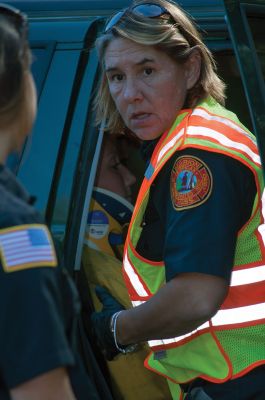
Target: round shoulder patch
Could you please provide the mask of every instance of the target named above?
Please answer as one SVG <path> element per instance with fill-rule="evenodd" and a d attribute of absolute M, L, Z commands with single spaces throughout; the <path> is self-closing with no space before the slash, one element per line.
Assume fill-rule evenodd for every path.
<path fill-rule="evenodd" d="M 209 197 L 212 191 L 212 175 L 207 165 L 203 161 L 198 158 L 193 156 L 186 155 L 178 158 L 174 164 L 171 173 L 171 177 L 170 186 L 172 203 L 174 208 L 179 211 L 185 209 L 196 207 L 205 202 Z"/>

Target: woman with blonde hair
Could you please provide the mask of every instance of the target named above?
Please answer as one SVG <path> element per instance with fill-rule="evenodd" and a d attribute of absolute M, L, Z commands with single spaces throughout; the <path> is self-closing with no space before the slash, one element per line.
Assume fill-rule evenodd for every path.
<path fill-rule="evenodd" d="M 103 33 L 96 43 L 102 70 L 102 77 L 96 101 L 98 122 L 105 120 L 107 129 L 111 131 L 123 130 L 125 126 L 143 142 L 142 150 L 147 166 L 131 220 L 124 251 L 123 274 L 133 308 L 125 310 L 103 287 L 97 290 L 104 309 L 91 317 L 100 345 L 113 357 L 136 349 L 135 344 L 148 340 L 151 351 L 144 364 L 152 371 L 167 378 L 173 399 L 186 399 L 241 400 L 262 400 L 265 396 L 264 374 L 265 355 L 264 344 L 265 324 L 265 277 L 264 273 L 265 257 L 264 210 L 262 206 L 263 178 L 260 158 L 255 138 L 233 113 L 224 107 L 224 85 L 217 74 L 214 59 L 202 40 L 194 21 L 174 2 L 163 0 L 146 1 L 138 0 L 127 8 L 116 13 L 107 23 Z"/>

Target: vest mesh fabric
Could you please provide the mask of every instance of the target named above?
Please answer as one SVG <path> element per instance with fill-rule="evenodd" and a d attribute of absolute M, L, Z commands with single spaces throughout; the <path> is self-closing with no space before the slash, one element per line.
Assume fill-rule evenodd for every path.
<path fill-rule="evenodd" d="M 254 216 L 251 224 L 247 224 L 243 230 L 240 234 L 240 238 L 237 242 L 235 256 L 235 265 L 243 265 L 249 263 L 257 262 L 262 260 L 262 255 L 258 240 L 255 234 L 254 229 L 259 223 L 261 217 L 258 211 Z"/>
<path fill-rule="evenodd" d="M 239 329 L 232 329 L 220 331 L 216 331 L 216 335 L 222 344 L 232 363 L 233 367 L 233 374 L 234 376 L 238 374 L 252 365 L 262 362 L 264 363 L 265 357 L 264 335 L 264 331 L 261 331 L 260 326 L 252 326 Z"/>

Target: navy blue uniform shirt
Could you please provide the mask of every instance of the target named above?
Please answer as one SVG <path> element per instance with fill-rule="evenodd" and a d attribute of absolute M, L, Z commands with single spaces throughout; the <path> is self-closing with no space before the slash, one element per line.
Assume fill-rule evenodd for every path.
<path fill-rule="evenodd" d="M 9 390 L 39 375 L 59 367 L 64 367 L 68 368 L 77 399 L 87 399 L 89 395 L 94 399 L 93 390 L 81 366 L 78 362 L 74 344 L 76 337 L 76 326 L 79 309 L 79 300 L 75 288 L 66 271 L 57 265 L 57 260 L 52 239 L 41 217 L 29 203 L 31 199 L 9 170 L 0 165 L 0 305 L 0 400 L 9 399 Z"/>
<path fill-rule="evenodd" d="M 151 187 L 149 200 L 143 221 L 143 230 L 137 245 L 137 250 L 143 257 L 155 261 L 164 261 L 166 269 L 166 280 L 168 281 L 180 273 L 191 272 L 204 273 L 222 277 L 229 281 L 233 264 L 237 234 L 240 229 L 247 221 L 250 216 L 256 191 L 254 176 L 246 166 L 229 156 L 193 148 L 188 148 L 174 154 L 168 161 L 159 173 Z M 177 161 L 184 157 L 189 160 L 198 160 L 208 171 L 206 178 L 211 187 L 205 195 L 205 199 L 190 207 L 186 206 L 176 209 L 172 195 L 172 172 Z M 148 163 L 157 141 L 144 142 L 143 149 L 143 155 Z M 183 170 L 182 179 L 186 177 Z"/>

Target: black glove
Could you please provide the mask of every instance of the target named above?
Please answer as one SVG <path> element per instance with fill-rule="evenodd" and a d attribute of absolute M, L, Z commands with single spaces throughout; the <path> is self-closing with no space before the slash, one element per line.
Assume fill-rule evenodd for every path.
<path fill-rule="evenodd" d="M 115 344 L 113 334 L 111 331 L 110 326 L 111 317 L 118 311 L 124 310 L 124 307 L 104 288 L 98 285 L 95 290 L 98 298 L 103 306 L 102 311 L 92 313 L 91 318 L 92 326 L 98 342 L 99 346 L 107 360 L 111 361 L 119 352 Z"/>

